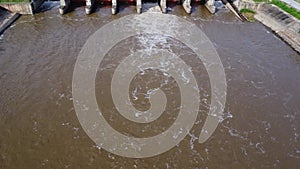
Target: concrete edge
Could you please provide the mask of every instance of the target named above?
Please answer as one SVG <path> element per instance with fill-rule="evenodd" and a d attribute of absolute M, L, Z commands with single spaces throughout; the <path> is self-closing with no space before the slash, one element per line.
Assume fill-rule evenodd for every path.
<path fill-rule="evenodd" d="M 10 16 L 6 19 L 0 24 L 0 35 L 3 34 L 6 29 L 9 28 L 10 25 L 19 18 L 20 14 L 16 13 L 9 14 L 12 16 Z"/>

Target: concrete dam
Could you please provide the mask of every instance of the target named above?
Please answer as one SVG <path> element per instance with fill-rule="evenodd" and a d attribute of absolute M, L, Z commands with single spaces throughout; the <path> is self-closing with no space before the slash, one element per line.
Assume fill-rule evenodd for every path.
<path fill-rule="evenodd" d="M 107 4 L 111 5 L 111 13 L 116 14 L 121 3 L 128 3 L 135 4 L 137 13 L 142 13 L 142 7 L 143 3 L 150 2 L 154 2 L 156 1 L 130 0 L 59 0 L 60 4 L 59 13 L 63 14 L 67 13 L 69 9 L 72 4 L 81 3 L 85 3 L 85 14 L 91 14 L 96 5 L 103 4 Z M 210 13 L 214 14 L 216 11 L 216 4 L 215 0 L 193 0 L 195 1 L 189 0 L 158 0 L 157 2 L 162 12 L 163 13 L 167 13 L 167 3 L 181 4 L 186 13 L 190 14 L 192 11 L 192 3 L 197 4 L 203 4 L 207 9 Z M 26 0 L 23 2 L 18 2 L 16 3 L 4 0 L 4 3 L 0 3 L 0 7 L 1 6 L 11 11 L 16 12 L 23 14 L 32 14 L 43 4 L 44 0 Z M 243 20 L 246 20 L 235 5 L 232 0 L 222 0 L 221 2 L 227 7 L 238 17 Z"/>

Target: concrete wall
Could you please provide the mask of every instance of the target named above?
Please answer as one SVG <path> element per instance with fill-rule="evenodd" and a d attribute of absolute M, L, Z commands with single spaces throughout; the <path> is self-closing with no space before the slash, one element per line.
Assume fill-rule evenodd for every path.
<path fill-rule="evenodd" d="M 27 2 L 13 3 L 0 3 L 0 6 L 12 12 L 14 12 L 22 14 L 34 14 L 35 11 L 43 4 L 44 0 L 32 0 L 31 2 Z"/>
<path fill-rule="evenodd" d="M 14 12 L 22 14 L 33 14 L 33 9 L 31 5 L 31 3 L 11 3 L 13 4 L 6 3 L 2 3 L 4 4 L 0 4 L 0 6 L 12 12 Z"/>

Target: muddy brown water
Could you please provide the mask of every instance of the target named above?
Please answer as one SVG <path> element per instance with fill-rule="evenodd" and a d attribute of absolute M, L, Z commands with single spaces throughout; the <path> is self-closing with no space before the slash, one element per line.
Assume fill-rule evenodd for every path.
<path fill-rule="evenodd" d="M 109 7 L 97 8 L 96 12 L 89 16 L 84 15 L 84 7 L 77 7 L 71 12 L 63 16 L 58 14 L 57 4 L 43 6 L 43 12 L 33 15 L 23 16 L 9 29 L 1 36 L 0 45 L 0 168 L 6 169 L 61 168 L 224 168 L 286 168 L 295 169 L 300 167 L 300 121 L 299 117 L 300 107 L 300 56 L 289 46 L 273 34 L 270 30 L 259 23 L 243 23 L 237 20 L 232 13 L 222 9 L 215 15 L 210 15 L 203 6 L 195 6 L 194 11 L 191 16 L 185 14 L 180 6 L 173 7 L 170 13 L 194 22 L 209 38 L 218 52 L 225 69 L 228 87 L 227 92 L 227 100 L 223 119 L 211 138 L 203 144 L 199 144 L 193 137 L 198 137 L 206 115 L 210 97 L 210 89 L 207 73 L 202 63 L 189 48 L 183 47 L 178 49 L 179 42 L 171 38 L 167 42 L 175 53 L 180 54 L 185 62 L 192 67 L 198 83 L 201 87 L 201 104 L 197 120 L 189 135 L 179 144 L 169 151 L 154 157 L 142 159 L 132 159 L 118 156 L 108 152 L 95 144 L 83 130 L 78 120 L 73 106 L 72 89 L 72 74 L 77 57 L 86 40 L 97 30 L 110 21 L 135 12 L 134 6 L 122 7 L 118 15 L 112 17 Z M 109 91 L 111 76 L 119 61 L 130 53 L 130 49 L 142 47 L 138 42 L 139 37 L 132 37 L 117 44 L 106 56 L 99 68 L 96 81 L 96 93 L 98 104 L 102 106 L 103 114 L 112 127 L 125 134 L 137 137 L 146 137 L 155 135 L 167 129 L 172 123 L 177 114 L 180 101 L 178 86 L 172 77 L 166 77 L 162 72 L 155 70 L 148 70 L 140 74 L 136 75 L 130 86 L 129 92 L 133 92 L 138 85 L 140 95 L 131 95 L 136 107 L 141 110 L 147 110 L 150 105 L 144 94 L 151 88 L 158 86 L 161 81 L 169 81 L 163 88 L 170 102 L 164 114 L 157 120 L 149 124 L 139 124 L 131 123 L 118 114 L 113 106 Z M 166 44 L 162 43 L 159 47 L 164 48 Z"/>

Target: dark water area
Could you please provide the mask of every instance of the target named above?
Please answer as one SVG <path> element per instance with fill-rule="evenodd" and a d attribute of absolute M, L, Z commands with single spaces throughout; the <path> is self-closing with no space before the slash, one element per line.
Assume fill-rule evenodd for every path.
<path fill-rule="evenodd" d="M 184 47 L 176 48 L 182 44 L 173 39 L 168 39 L 166 43 L 157 42 L 163 48 L 170 45 L 174 52 L 184 55 L 183 60 L 196 70 L 197 83 L 201 83 L 201 104 L 197 120 L 192 129 L 182 142 L 169 151 L 157 156 L 141 159 L 134 159 L 117 156 L 96 145 L 83 130 L 77 118 L 73 104 L 72 89 L 72 78 L 75 63 L 81 49 L 89 37 L 96 31 L 109 22 L 136 12 L 134 6 L 121 7 L 119 14 L 112 16 L 110 6 L 104 6 L 97 8 L 95 12 L 89 16 L 85 15 L 83 6 L 75 8 L 69 14 L 59 16 L 57 3 L 45 4 L 40 13 L 33 15 L 24 15 L 15 22 L 0 38 L 0 168 L 6 169 L 59 168 L 217 168 L 273 168 L 285 168 L 296 169 L 300 167 L 300 116 L 300 55 L 289 46 L 277 37 L 267 28 L 257 22 L 253 23 L 241 22 L 231 13 L 225 9 L 212 16 L 203 6 L 195 6 L 192 15 L 186 15 L 181 6 L 174 6 L 168 15 L 175 15 L 195 23 L 210 39 L 217 51 L 224 66 L 227 82 L 227 98 L 223 119 L 212 136 L 207 142 L 200 144 L 196 140 L 207 115 L 210 96 L 210 90 L 207 74 L 201 61 L 195 59 L 193 52 Z M 170 126 L 175 118 L 178 107 L 178 88 L 174 79 L 166 77 L 160 72 L 149 70 L 142 74 L 136 76 L 129 92 L 133 92 L 136 86 L 141 85 L 146 93 L 148 83 L 153 86 L 157 86 L 156 82 L 161 79 L 170 81 L 165 89 L 167 97 L 174 100 L 167 108 L 168 112 L 162 116 L 159 120 L 148 126 L 141 126 L 137 124 L 123 123 L 122 118 L 114 114 L 110 115 L 109 109 L 113 109 L 113 104 L 107 94 L 110 85 L 111 75 L 115 68 L 118 60 L 130 54 L 130 49 L 142 47 L 141 37 L 133 37 L 117 44 L 106 56 L 97 73 L 96 86 L 96 93 L 98 104 L 103 106 L 108 112 L 104 115 L 109 123 L 120 132 L 129 133 L 140 137 L 158 134 Z M 150 108 L 146 98 L 140 98 L 134 102 L 141 110 Z"/>

